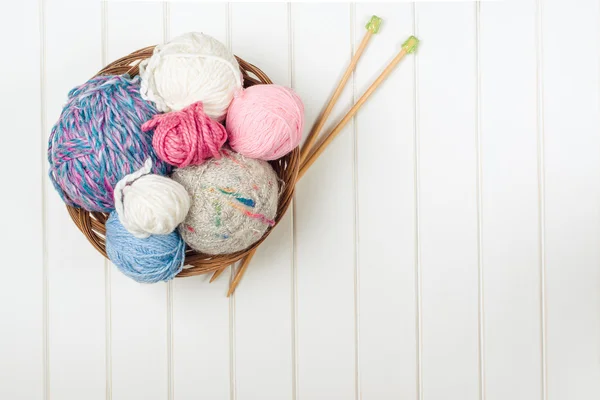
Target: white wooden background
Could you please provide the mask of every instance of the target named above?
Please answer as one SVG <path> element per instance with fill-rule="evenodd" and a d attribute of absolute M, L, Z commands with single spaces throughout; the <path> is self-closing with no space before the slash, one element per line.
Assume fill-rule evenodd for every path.
<path fill-rule="evenodd" d="M 0 278 L 0 399 L 114 400 L 252 399 L 581 400 L 600 399 L 600 2 L 596 0 L 524 0 L 495 3 L 297 4 L 271 3 L 139 3 L 72 0 L 18 0 L 0 4 L 0 87 L 3 179 Z M 396 52 L 404 39 L 414 32 L 422 41 L 417 57 L 408 57 L 299 184 L 293 208 L 259 251 L 234 297 L 226 299 L 227 277 L 209 285 L 208 277 L 180 278 L 169 284 L 141 285 L 126 278 L 100 256 L 75 228 L 46 176 L 46 139 L 70 88 L 86 80 L 104 64 L 131 51 L 191 30 L 205 31 L 229 45 L 236 54 L 260 66 L 275 82 L 294 87 L 305 100 L 309 128 L 330 94 L 364 32 L 364 24 L 372 13 L 385 19 L 380 34 L 373 39 L 335 113 L 338 119 Z"/>

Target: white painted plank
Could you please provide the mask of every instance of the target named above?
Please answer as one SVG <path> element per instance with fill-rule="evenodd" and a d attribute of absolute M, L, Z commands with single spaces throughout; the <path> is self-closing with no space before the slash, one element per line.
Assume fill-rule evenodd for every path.
<path fill-rule="evenodd" d="M 299 352 L 297 361 L 298 377 L 297 388 L 299 398 L 316 399 L 354 399 L 356 382 L 355 359 L 355 226 L 354 143 L 353 124 L 351 122 L 304 177 L 297 187 L 295 225 L 297 236 L 297 339 Z M 310 129 L 335 87 L 351 58 L 353 26 L 350 17 L 350 4 L 293 4 L 294 64 L 294 85 L 306 104 L 306 133 Z M 353 94 L 349 89 L 341 97 L 328 125 L 332 126 L 350 106 Z"/>
<path fill-rule="evenodd" d="M 146 400 L 167 398 L 169 387 L 169 380 L 167 323 L 168 319 L 167 284 L 163 283 L 148 285 L 138 283 L 121 274 L 115 267 L 111 265 L 112 367 L 112 398 L 116 400 L 127 400 L 137 398 Z M 108 35 L 107 40 L 107 61 L 109 62 L 140 48 L 163 41 L 163 5 L 159 3 L 147 3 L 143 5 L 132 3 L 109 3 L 107 14 Z"/>
<path fill-rule="evenodd" d="M 483 233 L 482 250 L 483 255 L 485 387 L 487 400 L 522 399 L 540 399 L 542 395 L 540 274 L 538 206 L 536 44 L 535 0 L 517 2 L 482 3 L 480 11 L 480 47 L 481 95 L 480 99 Z M 510 56 L 500 49 L 510 46 Z"/>
<path fill-rule="evenodd" d="M 476 121 L 475 3 L 418 3 L 416 7 L 417 34 L 422 40 L 418 57 L 418 127 L 420 180 L 419 185 L 419 205 L 422 306 L 422 394 L 424 399 L 457 398 L 464 400 L 479 399 L 478 364 L 478 289 Z"/>
<path fill-rule="evenodd" d="M 235 322 L 235 381 L 234 394 L 238 400 L 254 400 L 259 392 L 261 399 L 290 399 L 293 392 L 293 315 L 291 209 L 266 241 L 261 245 L 235 294 L 234 302 Z M 231 43 L 233 51 L 239 56 L 261 68 L 275 83 L 290 86 L 290 67 L 288 9 L 286 4 L 235 3 L 231 5 Z"/>
<path fill-rule="evenodd" d="M 4 40 L 4 54 L 17 55 L 16 59 L 9 58 L 0 63 L 0 86 L 2 94 L 0 101 L 0 118 L 3 122 L 3 148 L 11 150 L 3 152 L 3 165 L 16 165 L 19 173 L 4 173 L 3 187 L 13 189 L 10 196 L 2 195 L 3 228 L 0 232 L 0 250 L 3 256 L 3 272 L 0 284 L 0 318 L 2 325 L 0 332 L 0 398 L 13 399 L 42 399 L 44 393 L 43 312 L 44 240 L 42 179 L 47 182 L 42 163 L 45 147 L 40 136 L 40 28 L 38 1 L 28 0 L 9 5 L 7 3 L 0 12 L 0 35 Z M 11 40 L 16 32 L 19 40 Z"/>
<path fill-rule="evenodd" d="M 229 301 L 225 295 L 229 284 L 228 280 L 224 277 L 211 284 L 208 283 L 209 275 L 174 280 L 173 285 L 174 290 L 173 325 L 173 346 L 174 391 L 175 399 L 229 399 L 230 393 L 229 305 Z M 190 31 L 202 31 L 227 44 L 227 3 L 178 3 L 169 4 L 168 12 L 170 17 L 168 33 L 171 38 Z"/>
<path fill-rule="evenodd" d="M 359 329 L 360 391 L 364 400 L 381 399 L 415 398 L 417 394 L 417 345 L 415 271 L 416 256 L 415 211 L 414 72 L 414 56 L 408 56 L 360 111 L 356 118 L 357 132 L 358 233 L 359 303 Z M 365 24 L 374 13 L 384 19 L 379 33 L 373 37 L 356 70 L 356 92 L 359 97 L 400 49 L 403 41 L 413 33 L 412 6 L 408 4 L 356 4 L 355 41 L 357 47 L 366 31 Z M 387 215 L 382 212 L 382 196 L 383 192 L 388 200 L 386 205 L 394 210 Z"/>
<path fill-rule="evenodd" d="M 546 276 L 547 380 L 548 400 L 562 400 L 584 398 L 600 398 L 600 246 L 600 134 L 600 119 L 598 92 L 599 84 L 599 10 L 597 1 L 564 2 L 549 0 L 543 2 L 543 96 L 545 183 L 545 238 Z"/>
<path fill-rule="evenodd" d="M 46 229 L 47 245 L 49 336 L 49 386 L 52 397 L 68 400 L 84 398 L 95 399 L 106 399 L 106 379 L 105 346 L 106 341 L 105 290 L 105 260 L 91 245 L 70 219 L 64 205 L 49 181 L 46 186 Z M 46 7 L 46 120 L 45 134 L 49 135 L 51 126 L 55 123 L 66 100 L 68 91 L 74 87 L 81 84 L 101 68 L 101 7 L 98 1 L 69 1 L 47 0 Z"/>

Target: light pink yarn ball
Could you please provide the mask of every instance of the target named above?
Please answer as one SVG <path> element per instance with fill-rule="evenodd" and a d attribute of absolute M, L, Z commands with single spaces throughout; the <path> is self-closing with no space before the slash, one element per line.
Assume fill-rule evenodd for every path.
<path fill-rule="evenodd" d="M 228 110 L 226 121 L 230 147 L 238 153 L 250 158 L 266 160 L 275 160 L 292 151 L 300 142 L 303 130 L 304 118 L 304 107 L 300 98 L 292 89 L 277 85 L 271 84 L 269 85 L 256 85 L 248 88 L 235 96 Z"/>

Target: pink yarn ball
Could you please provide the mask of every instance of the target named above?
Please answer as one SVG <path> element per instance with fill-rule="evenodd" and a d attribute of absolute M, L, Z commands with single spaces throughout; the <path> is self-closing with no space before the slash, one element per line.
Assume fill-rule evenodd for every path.
<path fill-rule="evenodd" d="M 228 110 L 226 121 L 230 147 L 238 153 L 250 158 L 266 160 L 275 160 L 292 151 L 300 142 L 302 136 L 304 120 L 304 107 L 300 98 L 292 89 L 277 85 L 271 84 L 269 85 L 256 85 L 244 90 L 234 98 Z"/>
<path fill-rule="evenodd" d="M 199 165 L 209 158 L 220 158 L 220 150 L 227 139 L 227 134 L 225 127 L 205 114 L 201 102 L 196 102 L 181 110 L 156 115 L 141 126 L 144 132 L 154 129 L 152 144 L 155 151 L 159 158 L 172 165 L 181 168 L 191 165 Z"/>

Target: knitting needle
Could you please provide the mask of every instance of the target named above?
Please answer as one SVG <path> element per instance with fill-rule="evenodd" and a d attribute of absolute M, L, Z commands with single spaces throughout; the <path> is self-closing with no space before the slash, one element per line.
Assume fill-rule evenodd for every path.
<path fill-rule="evenodd" d="M 235 290 L 237 286 L 242 278 L 251 260 L 255 253 L 257 248 L 253 248 L 247 255 L 242 262 L 242 263 L 232 282 L 231 282 L 229 290 L 226 297 L 230 297 Z"/>
<path fill-rule="evenodd" d="M 401 50 L 359 99 L 356 103 L 328 135 L 315 151 L 309 156 L 303 164 L 301 160 L 301 165 L 297 180 L 299 180 L 333 140 L 338 135 L 371 95 L 383 82 L 390 75 L 393 70 L 406 55 L 415 52 L 418 45 L 419 41 L 416 37 L 410 36 L 402 45 Z M 250 261 L 255 251 L 251 251 L 246 257 L 243 262 L 242 266 L 236 275 L 230 287 L 228 296 L 234 291 Z"/>
<path fill-rule="evenodd" d="M 218 278 L 221 274 L 228 266 L 225 266 L 215 271 L 212 276 L 209 282 L 210 283 L 211 283 Z"/>
<path fill-rule="evenodd" d="M 378 33 L 382 19 L 374 15 L 365 26 L 366 30 L 365 34 L 341 79 L 336 88 L 332 96 L 307 137 L 302 147 L 300 157 L 300 162 L 303 163 L 308 156 L 316 139 L 333 109 L 343 90 L 365 49 L 372 35 Z"/>
<path fill-rule="evenodd" d="M 416 50 L 419 40 L 415 37 L 411 35 L 402 45 L 402 49 L 359 99 L 349 111 L 327 136 L 323 141 L 307 159 L 301 165 L 298 175 L 298 180 L 302 177 L 310 167 L 342 130 L 372 94 L 391 73 L 393 70 L 406 55 L 412 53 Z"/>
<path fill-rule="evenodd" d="M 349 64 L 335 90 L 328 102 L 324 110 L 315 123 L 312 129 L 309 133 L 301 149 L 300 158 L 301 165 L 311 152 L 314 142 L 318 136 L 344 89 L 357 64 L 368 44 L 373 34 L 377 34 L 379 30 L 382 20 L 379 16 L 373 15 L 366 25 L 366 32 Z M 221 274 L 226 267 L 224 267 L 214 272 L 210 280 L 211 283 Z"/>
<path fill-rule="evenodd" d="M 379 30 L 382 20 L 379 16 L 373 15 L 366 25 L 366 32 L 348 66 L 323 112 L 319 117 L 306 139 L 301 149 L 300 160 L 301 164 L 307 158 L 314 143 L 325 123 L 332 111 L 356 66 L 373 34 L 377 34 Z M 227 267 L 224 267 L 214 272 L 209 282 L 215 281 Z"/>
<path fill-rule="evenodd" d="M 335 127 L 326 137 L 324 141 L 319 146 L 306 160 L 301 166 L 298 176 L 298 180 L 303 176 L 310 167 L 329 145 L 358 111 L 375 90 L 381 85 L 403 58 L 408 54 L 414 53 L 418 45 L 419 41 L 415 36 L 410 36 L 402 45 L 401 50 L 359 99 L 356 103 Z M 255 250 L 253 250 L 245 258 L 229 289 L 228 296 L 234 291 L 254 254 Z"/>
<path fill-rule="evenodd" d="M 379 30 L 382 20 L 379 16 L 373 15 L 366 25 L 366 30 L 365 34 L 341 79 L 336 88 L 332 96 L 329 100 L 322 114 L 320 115 L 312 129 L 309 133 L 302 147 L 300 157 L 301 165 L 308 156 L 315 141 L 338 100 L 346 84 L 349 79 L 373 34 L 377 34 Z M 227 267 L 223 267 L 214 272 L 209 282 L 216 280 Z"/>

